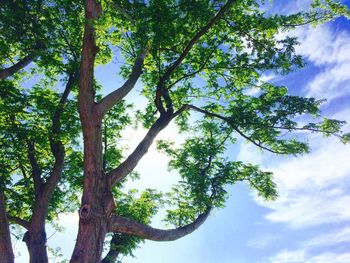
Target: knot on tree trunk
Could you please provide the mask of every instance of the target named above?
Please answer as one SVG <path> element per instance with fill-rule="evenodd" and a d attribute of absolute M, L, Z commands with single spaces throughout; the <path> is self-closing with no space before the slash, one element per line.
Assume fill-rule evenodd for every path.
<path fill-rule="evenodd" d="M 80 209 L 79 213 L 79 217 L 83 220 L 87 221 L 90 217 L 91 213 L 91 206 L 88 204 L 84 204 Z"/>

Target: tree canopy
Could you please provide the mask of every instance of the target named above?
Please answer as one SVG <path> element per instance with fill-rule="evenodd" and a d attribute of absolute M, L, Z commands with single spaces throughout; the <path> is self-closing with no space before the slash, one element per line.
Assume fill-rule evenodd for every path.
<path fill-rule="evenodd" d="M 350 136 L 341 132 L 344 121 L 324 118 L 320 111 L 321 100 L 290 95 L 286 87 L 262 81 L 262 76 L 267 73 L 286 74 L 305 65 L 303 58 L 294 51 L 299 40 L 288 35 L 289 31 L 306 24 L 316 25 L 349 13 L 345 6 L 334 0 L 315 0 L 307 11 L 289 14 L 272 14 L 262 7 L 265 1 L 243 0 L 211 1 L 158 0 L 154 1 L 104 0 L 69 1 L 63 0 L 3 0 L 0 5 L 0 98 L 1 158 L 0 212 L 1 226 L 0 259 L 5 262 L 14 262 L 8 224 L 18 225 L 26 231 L 22 238 L 28 248 L 31 262 L 48 262 L 45 223 L 56 225 L 59 213 L 79 211 L 79 230 L 71 262 L 116 262 L 119 255 L 130 255 L 142 240 L 171 241 L 191 233 L 204 223 L 212 210 L 224 207 L 228 194 L 225 186 L 244 181 L 264 199 L 273 200 L 278 196 L 272 173 L 260 170 L 258 166 L 231 159 L 225 152 L 240 138 L 261 149 L 275 154 L 300 155 L 310 151 L 307 142 L 297 134 L 301 131 L 322 133 L 326 136 L 338 136 L 343 143 L 349 142 Z M 168 194 L 157 191 L 157 185 L 141 192 L 126 186 L 127 180 L 142 180 L 142 174 L 135 173 L 134 169 L 157 138 L 158 134 L 173 121 L 184 138 L 183 143 L 157 140 L 157 148 L 169 157 L 169 168 L 177 172 L 181 179 Z M 94 74 L 96 66 L 112 63 L 116 60 L 121 62 L 115 66 L 120 79 L 126 81 L 108 94 Z M 146 135 L 131 152 L 127 153 L 121 140 L 128 129 L 137 124 L 147 130 Z M 174 228 L 162 230 L 151 227 L 150 222 L 160 209 L 165 211 L 164 221 Z M 137 95 L 146 99 L 144 105 L 131 105 L 127 96 L 139 81 L 143 88 Z M 297 122 L 299 116 L 309 116 L 313 121 L 306 123 Z M 107 257 L 101 259 L 106 239 L 109 243 Z"/>

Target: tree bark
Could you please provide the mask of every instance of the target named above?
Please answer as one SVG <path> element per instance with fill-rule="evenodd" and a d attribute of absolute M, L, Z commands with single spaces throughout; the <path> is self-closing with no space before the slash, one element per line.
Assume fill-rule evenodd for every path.
<path fill-rule="evenodd" d="M 94 94 L 93 81 L 95 56 L 98 51 L 95 41 L 95 34 L 92 21 L 98 19 L 101 12 L 101 5 L 93 0 L 85 0 L 85 15 L 86 21 L 84 31 L 82 55 L 80 69 L 78 107 L 82 127 L 84 146 L 84 177 L 82 203 L 79 213 L 79 227 L 77 239 L 73 253 L 70 262 L 89 263 L 95 263 L 100 262 L 101 258 L 104 240 L 107 232 L 107 224 L 108 218 L 114 208 L 114 202 L 113 197 L 109 189 L 106 178 L 103 172 L 102 135 L 101 123 L 102 117 L 98 113 L 94 99 Z"/>
<path fill-rule="evenodd" d="M 9 263 L 13 263 L 14 261 L 14 255 L 12 247 L 8 220 L 7 218 L 5 202 L 4 194 L 2 190 L 0 190 L 0 262 Z"/>
<path fill-rule="evenodd" d="M 113 198 L 107 186 L 107 181 L 103 173 L 102 148 L 101 126 L 93 121 L 89 123 L 82 121 L 83 125 L 84 145 L 84 188 L 82 200 L 82 205 L 79 212 L 79 225 L 78 236 L 71 260 L 71 262 L 77 262 L 82 263 L 89 262 L 93 263 L 100 262 L 101 258 L 104 240 L 107 232 L 107 221 L 108 215 L 113 211 Z M 111 206 L 107 204 L 112 204 Z"/>
<path fill-rule="evenodd" d="M 47 247 L 46 240 L 47 242 L 46 235 L 45 225 L 43 222 L 37 229 L 35 226 L 31 227 L 29 231 L 26 232 L 23 238 L 23 240 L 26 244 L 28 249 L 30 259 L 30 263 L 47 263 L 48 261 Z"/>
<path fill-rule="evenodd" d="M 173 229 L 169 229 L 165 230 L 161 229 L 157 229 L 145 224 L 143 224 L 133 219 L 120 216 L 113 215 L 110 220 L 108 230 L 112 232 L 117 232 L 137 236 L 141 238 L 156 241 L 173 241 L 181 238 L 185 236 L 190 234 L 201 226 L 205 222 L 209 215 L 211 211 L 211 206 L 206 211 L 198 216 L 193 222 L 183 226 Z"/>

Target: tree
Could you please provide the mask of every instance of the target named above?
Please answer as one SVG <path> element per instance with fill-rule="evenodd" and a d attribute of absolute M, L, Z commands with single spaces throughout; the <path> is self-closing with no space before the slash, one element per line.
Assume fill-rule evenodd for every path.
<path fill-rule="evenodd" d="M 280 37 L 279 33 L 307 23 L 321 23 L 348 12 L 343 5 L 329 0 L 315 2 L 309 11 L 288 15 L 268 15 L 261 10 L 259 1 L 228 0 L 224 1 L 106 1 L 85 0 L 84 11 L 80 1 L 5 1 L 1 8 L 5 15 L 0 24 L 3 33 L 0 77 L 2 81 L 1 108 L 5 114 L 1 122 L 4 132 L 1 150 L 4 184 L 1 189 L 0 208 L 2 219 L 1 257 L 13 262 L 9 244 L 8 219 L 29 229 L 26 239 L 32 262 L 47 262 L 45 220 L 53 221 L 58 209 L 69 202 L 59 186 L 59 181 L 73 196 L 80 183 L 82 194 L 79 216 L 79 230 L 71 262 L 100 262 L 106 235 L 112 233 L 110 250 L 103 262 L 114 262 L 120 253 L 129 254 L 142 239 L 161 241 L 175 240 L 191 233 L 205 221 L 213 209 L 223 207 L 226 197 L 225 185 L 245 180 L 265 199 L 275 199 L 277 194 L 271 173 L 262 171 L 256 166 L 231 160 L 225 157 L 225 148 L 239 136 L 261 149 L 278 154 L 301 154 L 309 152 L 307 143 L 296 139 L 293 132 L 301 130 L 339 136 L 345 143 L 350 139 L 348 134 L 341 135 L 342 121 L 328 119 L 318 122 L 320 100 L 288 95 L 287 88 L 259 81 L 262 74 L 270 71 L 285 74 L 304 65 L 302 58 L 295 54 L 296 39 L 288 36 Z M 182 179 L 171 193 L 161 194 L 149 189 L 137 196 L 133 190 L 125 193 L 124 182 L 132 177 L 133 170 L 162 130 L 173 120 L 188 139 L 178 148 L 170 142 L 158 141 L 158 148 L 170 157 L 169 168 L 177 170 Z M 120 131 L 132 121 L 128 116 L 131 110 L 124 100 L 139 79 L 143 85 L 142 95 L 148 100 L 145 108 L 135 113 L 137 120 L 149 131 L 130 155 L 124 156 L 120 146 L 108 143 L 121 137 Z M 94 76 L 95 65 L 109 62 L 113 56 L 121 57 L 124 63 L 119 72 L 125 80 L 124 84 L 105 96 L 99 95 L 101 88 Z M 83 160 L 80 164 L 74 103 L 74 97 L 68 97 L 78 78 L 78 108 L 83 138 Z M 170 230 L 155 229 L 148 225 L 160 206 L 165 206 L 167 211 L 165 220 L 176 227 Z M 42 84 L 27 90 L 20 88 L 25 74 L 38 74 Z M 56 79 L 66 79 L 66 88 L 60 97 L 52 90 Z M 294 118 L 307 113 L 315 118 L 315 122 L 300 126 Z M 25 202 L 29 209 L 18 209 L 18 199 L 24 195 L 31 196 Z M 20 72 L 32 60 L 32 69 Z M 83 177 L 79 179 L 79 165 L 83 166 Z M 19 175 L 23 178 L 16 182 L 13 178 Z M 83 31 L 83 39 L 78 38 Z M 254 88 L 256 93 L 249 92 Z"/>
<path fill-rule="evenodd" d="M 1 42 L 2 66 L 19 59 L 11 65 L 1 70 L 1 78 L 13 75 L 12 78 L 1 81 L 1 145 L 2 178 L 3 184 L 1 188 L 7 203 L 7 213 L 3 212 L 4 217 L 26 229 L 23 239 L 27 246 L 32 262 L 47 262 L 45 219 L 53 220 L 62 208 L 63 204 L 76 199 L 73 188 L 67 191 L 62 186 L 70 179 L 74 178 L 78 173 L 67 178 L 67 173 L 73 172 L 78 163 L 78 153 L 75 149 L 79 128 L 78 118 L 75 107 L 75 99 L 68 98 L 76 84 L 78 73 L 78 56 L 81 44 L 79 38 L 73 37 L 75 30 L 64 31 L 62 27 L 73 24 L 79 25 L 79 16 L 67 16 L 65 12 L 80 10 L 73 3 L 68 6 L 58 5 L 49 6 L 41 1 L 5 1 L 0 5 L 4 15 L 1 21 L 1 27 L 2 35 Z M 34 85 L 26 89 L 22 87 L 22 82 L 26 81 L 25 73 L 19 71 L 32 61 L 36 61 L 36 67 L 31 67 L 31 73 L 38 76 Z M 62 92 L 56 92 L 53 88 L 59 80 L 64 84 Z M 4 262 L 14 262 L 5 257 Z M 74 208 L 67 206 L 68 210 Z M 66 46 L 70 48 L 68 52 Z"/>

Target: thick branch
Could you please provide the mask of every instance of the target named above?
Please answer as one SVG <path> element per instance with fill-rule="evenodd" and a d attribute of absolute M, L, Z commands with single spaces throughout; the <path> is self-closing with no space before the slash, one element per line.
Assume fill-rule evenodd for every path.
<path fill-rule="evenodd" d="M 113 232 L 117 232 L 126 234 L 138 236 L 138 237 L 155 241 L 171 241 L 176 240 L 190 234 L 201 226 L 209 216 L 211 209 L 208 209 L 207 211 L 197 217 L 194 222 L 184 226 L 175 229 L 165 230 L 157 229 L 147 225 L 138 222 L 132 219 L 116 215 L 111 217 L 109 227 L 109 231 Z"/>
<path fill-rule="evenodd" d="M 51 151 L 55 158 L 55 162 L 51 173 L 44 186 L 42 197 L 42 202 L 48 202 L 60 178 L 64 163 L 64 159 L 65 151 L 64 146 L 60 139 L 61 127 L 61 116 L 62 114 L 69 95 L 74 86 L 77 76 L 77 72 L 75 72 L 70 74 L 64 91 L 52 119 L 52 132 L 50 142 Z"/>
<path fill-rule="evenodd" d="M 121 242 L 120 238 L 115 234 L 114 234 L 110 242 L 110 248 L 107 254 L 101 262 L 102 263 L 115 263 L 120 253 L 120 251 L 119 246 L 122 245 Z"/>
<path fill-rule="evenodd" d="M 140 160 L 147 152 L 149 148 L 152 144 L 154 140 L 161 130 L 163 130 L 175 116 L 174 114 L 170 115 L 163 115 L 157 119 L 157 121 L 153 124 L 149 130 L 146 135 L 138 145 L 134 151 L 129 155 L 127 159 L 123 162 L 116 168 L 109 172 L 107 175 L 109 179 L 109 183 L 110 187 L 119 182 L 129 174 L 136 166 Z"/>
<path fill-rule="evenodd" d="M 80 116 L 82 123 L 88 122 L 91 118 L 92 112 L 94 108 L 94 90 L 93 86 L 94 72 L 94 64 L 96 55 L 99 49 L 96 45 L 95 36 L 95 32 L 93 24 L 93 21 L 97 19 L 102 12 L 100 3 L 97 3 L 93 0 L 85 0 L 85 18 L 86 18 L 84 31 L 82 53 L 81 61 L 80 65 L 79 84 L 79 94 L 78 103 Z"/>
<path fill-rule="evenodd" d="M 13 223 L 17 224 L 23 227 L 28 230 L 30 227 L 30 222 L 22 219 L 18 217 L 9 215 L 7 215 L 8 220 Z"/>
<path fill-rule="evenodd" d="M 27 141 L 28 157 L 31 166 L 33 182 L 34 183 L 35 195 L 37 197 L 39 195 L 43 182 L 41 178 L 41 170 L 39 165 L 35 156 L 35 145 L 33 141 Z"/>
<path fill-rule="evenodd" d="M 141 159 L 147 152 L 149 148 L 152 144 L 154 140 L 161 130 L 163 130 L 170 122 L 173 119 L 179 115 L 187 109 L 187 104 L 172 114 L 166 113 L 163 115 L 161 115 L 148 131 L 146 135 L 138 145 L 134 151 L 129 155 L 125 161 L 121 163 L 118 167 L 110 171 L 107 175 L 109 183 L 110 189 L 114 185 L 119 182 L 129 174 L 136 166 Z"/>
<path fill-rule="evenodd" d="M 132 71 L 129 77 L 125 83 L 118 89 L 112 92 L 103 98 L 96 106 L 97 110 L 100 114 L 101 117 L 116 104 L 120 101 L 132 90 L 141 74 L 142 74 L 142 70 L 143 64 L 146 54 L 146 52 L 143 52 L 136 58 Z"/>
<path fill-rule="evenodd" d="M 0 69 L 0 80 L 1 80 L 13 75 L 14 74 L 25 67 L 32 62 L 33 58 L 33 54 L 29 54 L 15 64 L 9 67 L 4 69 Z"/>

